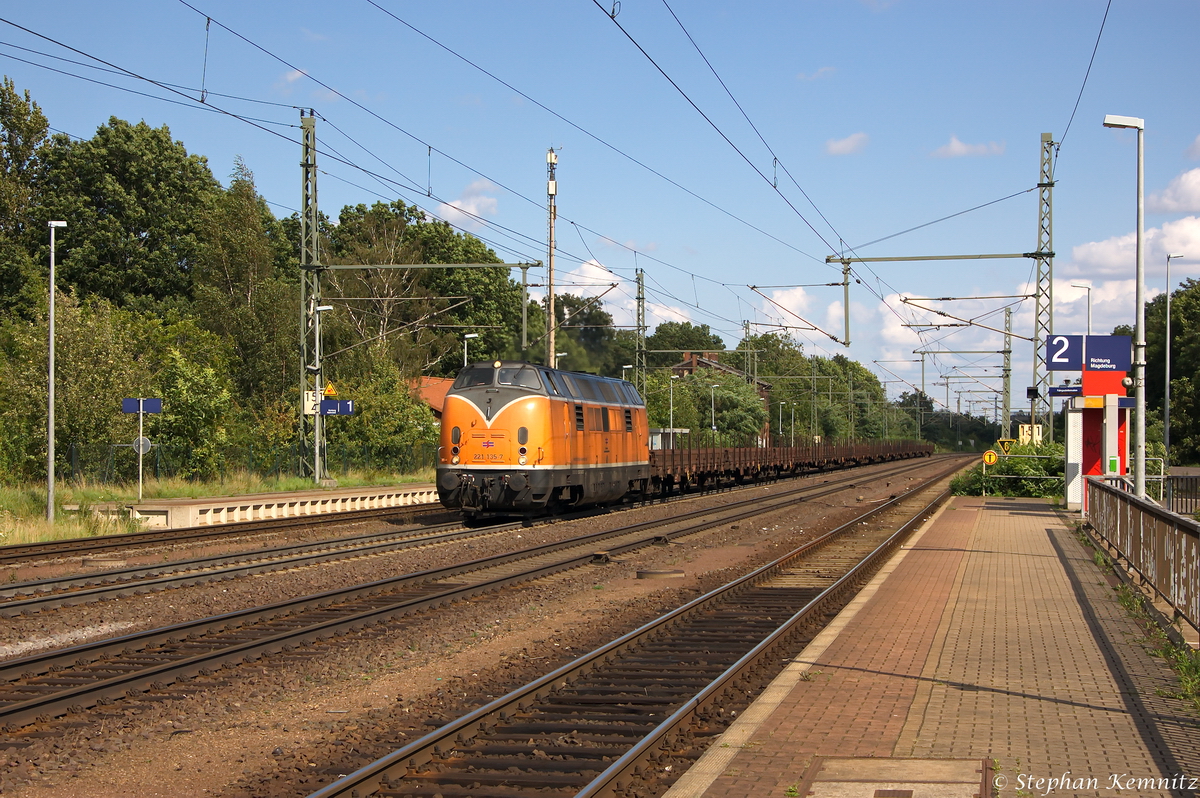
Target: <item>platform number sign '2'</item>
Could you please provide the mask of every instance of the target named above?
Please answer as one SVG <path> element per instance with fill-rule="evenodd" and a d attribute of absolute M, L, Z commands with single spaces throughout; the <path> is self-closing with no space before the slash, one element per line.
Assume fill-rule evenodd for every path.
<path fill-rule="evenodd" d="M 1081 371 L 1083 367 L 1084 351 L 1084 335 L 1056 335 L 1050 337 L 1046 346 L 1046 354 L 1047 370 L 1052 371 Z"/>

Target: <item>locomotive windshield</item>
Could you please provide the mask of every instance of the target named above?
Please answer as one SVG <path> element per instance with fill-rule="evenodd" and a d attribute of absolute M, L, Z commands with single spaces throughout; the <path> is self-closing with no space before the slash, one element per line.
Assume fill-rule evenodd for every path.
<path fill-rule="evenodd" d="M 506 385 L 518 386 L 535 390 L 543 390 L 543 386 L 536 369 L 528 365 L 523 365 L 512 367 L 503 367 L 497 370 L 497 384 Z"/>
<path fill-rule="evenodd" d="M 491 385 L 493 382 L 494 369 L 485 367 L 470 367 L 462 371 L 456 379 L 452 387 L 456 389 Z"/>

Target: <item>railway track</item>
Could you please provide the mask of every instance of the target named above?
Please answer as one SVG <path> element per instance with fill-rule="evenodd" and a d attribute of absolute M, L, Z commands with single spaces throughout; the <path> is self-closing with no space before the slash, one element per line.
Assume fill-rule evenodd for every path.
<path fill-rule="evenodd" d="M 891 524 L 863 525 L 910 497 L 900 496 L 738 580 L 719 588 L 467 715 L 312 794 L 311 798 L 364 798 L 368 796 L 504 796 L 574 796 L 578 797 L 652 795 L 678 778 L 703 749 L 808 640 L 832 617 L 948 493 L 942 491 L 896 530 Z"/>
<path fill-rule="evenodd" d="M 843 479 L 802 486 L 766 499 L 756 496 L 715 509 L 707 508 L 673 517 L 665 528 L 662 521 L 645 522 L 553 544 L 293 600 L 0 663 L 0 724 L 11 730 L 129 696 L 161 692 L 226 665 L 254 659 L 433 607 L 590 563 L 599 549 L 614 555 L 829 494 L 845 489 L 862 476 L 847 475 Z M 873 479 L 899 475 L 925 464 L 908 462 L 872 474 Z"/>
<path fill-rule="evenodd" d="M 422 529 L 419 535 L 407 530 L 324 540 L 312 543 L 287 545 L 227 555 L 200 558 L 136 567 L 10 584 L 0 588 L 0 617 L 11 617 L 66 606 L 131 596 L 159 590 L 171 589 L 352 558 L 380 555 L 405 549 L 473 538 L 517 528 L 519 523 L 493 525 L 486 528 L 463 529 L 460 523 L 455 522 Z"/>
<path fill-rule="evenodd" d="M 519 523 L 489 524 L 485 530 L 462 530 L 458 521 L 422 527 L 421 534 L 415 535 L 408 529 L 272 547 L 264 549 L 139 566 L 12 583 L 0 587 L 0 618 L 27 615 L 61 607 L 127 597 L 161 590 L 174 589 L 223 580 L 353 558 L 378 555 L 414 547 L 448 542 L 515 529 Z M 597 512 L 592 510 L 560 518 L 582 517 Z M 439 513 L 426 511 L 425 515 L 432 520 Z M 111 548 L 111 542 L 100 541 L 106 549 Z M 79 541 L 62 541 L 75 547 Z M 689 494 L 670 499 L 690 498 Z"/>
<path fill-rule="evenodd" d="M 363 510 L 351 510 L 339 513 L 232 523 L 214 527 L 207 526 L 157 530 L 99 537 L 76 538 L 0 547 L 0 567 L 21 565 L 40 561 L 105 553 L 245 537 L 275 533 L 285 529 L 351 523 L 379 518 L 403 517 L 411 521 L 423 517 L 431 519 L 453 516 L 438 504 L 429 509 L 419 509 L 411 507 L 376 508 Z"/>

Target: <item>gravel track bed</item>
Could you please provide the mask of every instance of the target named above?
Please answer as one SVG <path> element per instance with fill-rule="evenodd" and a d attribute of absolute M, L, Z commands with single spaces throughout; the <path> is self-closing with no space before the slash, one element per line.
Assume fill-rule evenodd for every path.
<path fill-rule="evenodd" d="M 0 795 L 49 796 L 301 796 L 429 731 L 430 724 L 479 705 L 763 563 L 864 511 L 864 505 L 902 491 L 912 477 L 872 480 L 869 467 L 843 496 L 805 502 L 800 511 L 790 510 L 714 529 L 670 546 L 651 547 L 607 565 L 581 569 L 337 639 L 196 680 L 186 698 L 118 700 L 104 716 L 66 728 L 59 724 L 21 748 L 0 749 Z M 470 542 L 314 567 L 16 618 L 0 635 L 0 642 L 10 645 L 83 630 L 130 624 L 125 631 L 150 628 L 482 556 L 645 519 L 671 517 L 681 512 L 681 504 L 659 504 L 579 521 L 548 524 Z M 637 569 L 676 568 L 686 572 L 680 580 L 638 580 Z M 742 491 L 688 500 L 687 510 L 702 502 L 724 504 L 746 497 Z M 765 496 L 797 484 L 793 481 L 751 488 Z M 923 470 L 931 473 L 945 465 L 936 460 Z"/>

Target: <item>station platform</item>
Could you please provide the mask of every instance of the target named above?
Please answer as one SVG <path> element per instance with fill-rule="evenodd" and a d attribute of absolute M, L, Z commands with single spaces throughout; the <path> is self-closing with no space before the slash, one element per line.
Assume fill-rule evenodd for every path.
<path fill-rule="evenodd" d="M 438 503 L 437 487 L 431 483 L 379 487 L 364 487 L 255 494 L 225 497 L 155 499 L 133 504 L 99 504 L 92 507 L 93 512 L 112 514 L 128 514 L 148 528 L 175 528 L 220 525 L 239 522 L 322 515 L 358 510 L 426 505 Z"/>
<path fill-rule="evenodd" d="M 1200 796 L 1200 715 L 1175 696 L 1176 674 L 1144 644 L 1145 629 L 1123 611 L 1112 586 L 1062 514 L 1042 500 L 956 497 L 934 515 L 665 795 L 669 798 L 743 798 L 753 796 L 908 798 L 964 796 Z"/>

